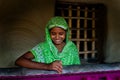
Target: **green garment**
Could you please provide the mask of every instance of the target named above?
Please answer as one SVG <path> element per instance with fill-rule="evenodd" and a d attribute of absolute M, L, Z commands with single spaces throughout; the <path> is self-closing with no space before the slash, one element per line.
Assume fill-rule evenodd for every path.
<path fill-rule="evenodd" d="M 80 62 L 78 54 L 78 50 L 74 43 L 73 42 L 69 40 L 69 31 L 68 26 L 64 18 L 60 17 L 56 16 L 58 17 L 55 17 L 51 18 L 51 19 L 46 26 L 46 30 L 45 28 L 46 34 L 46 40 L 44 42 L 40 43 L 36 46 L 34 47 L 30 50 L 35 57 L 34 61 L 39 62 L 46 63 L 50 63 L 56 60 L 61 60 L 63 65 L 67 65 L 80 64 Z M 51 38 L 50 37 L 49 29 L 53 28 L 54 27 L 59 27 L 64 29 L 65 31 L 66 29 L 66 44 L 63 49 L 62 52 L 58 52 L 58 50 L 52 42 Z"/>

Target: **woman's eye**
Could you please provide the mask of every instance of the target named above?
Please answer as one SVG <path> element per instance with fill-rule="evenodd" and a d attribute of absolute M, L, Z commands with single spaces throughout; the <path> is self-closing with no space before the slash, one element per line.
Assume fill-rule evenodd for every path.
<path fill-rule="evenodd" d="M 64 35 L 64 33 L 59 33 L 59 35 Z"/>
<path fill-rule="evenodd" d="M 56 33 L 52 32 L 51 35 L 56 35 Z"/>

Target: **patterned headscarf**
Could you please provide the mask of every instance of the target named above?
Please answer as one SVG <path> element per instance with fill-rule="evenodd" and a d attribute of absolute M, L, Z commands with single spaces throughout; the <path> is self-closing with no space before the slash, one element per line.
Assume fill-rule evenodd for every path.
<path fill-rule="evenodd" d="M 68 42 L 69 34 L 68 24 L 67 23 L 63 17 L 56 16 L 56 17 L 51 18 L 46 26 L 46 41 L 48 42 L 49 46 L 55 57 L 58 57 L 58 51 L 54 44 L 53 43 L 51 39 L 49 30 L 54 27 L 59 27 L 65 30 L 66 30 L 66 44 Z"/>
<path fill-rule="evenodd" d="M 52 39 L 50 39 L 50 35 L 49 30 L 54 27 L 59 27 L 65 30 L 66 30 L 66 42 L 68 42 L 69 36 L 69 32 L 68 25 L 64 18 L 62 17 L 56 16 L 58 17 L 55 17 L 51 18 L 46 26 L 46 39 L 48 42 Z"/>
<path fill-rule="evenodd" d="M 67 23 L 63 17 L 57 17 L 59 16 L 55 17 L 54 17 L 50 19 L 47 25 L 47 28 L 50 29 L 57 26 L 58 27 L 60 27 L 64 29 L 65 31 L 66 29 L 67 31 L 68 27 Z"/>

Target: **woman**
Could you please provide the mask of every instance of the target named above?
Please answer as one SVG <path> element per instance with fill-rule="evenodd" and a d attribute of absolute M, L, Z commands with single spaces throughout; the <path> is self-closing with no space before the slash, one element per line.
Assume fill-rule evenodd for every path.
<path fill-rule="evenodd" d="M 44 42 L 40 43 L 29 51 L 20 57 L 16 60 L 15 64 L 23 67 L 36 69 L 53 70 L 57 71 L 58 73 L 62 73 L 62 69 L 63 67 L 61 66 L 65 65 L 69 65 L 80 64 L 79 55 L 78 57 L 78 52 L 77 48 L 73 42 L 69 40 L 69 31 L 68 26 L 64 18 L 60 17 L 55 17 L 51 18 L 51 19 L 46 26 L 46 30 L 45 28 L 46 34 L 46 40 Z"/>

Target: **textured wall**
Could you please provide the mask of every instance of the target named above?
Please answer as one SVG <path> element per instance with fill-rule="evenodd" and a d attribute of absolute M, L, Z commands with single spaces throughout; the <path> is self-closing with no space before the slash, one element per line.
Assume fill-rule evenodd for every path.
<path fill-rule="evenodd" d="M 108 63 L 115 62 L 120 62 L 120 35 L 119 37 L 120 31 L 120 0 L 109 0 L 111 1 L 107 1 L 107 3 L 106 3 L 108 7 L 108 27 L 107 36 L 106 45 L 105 48 L 106 46 L 105 52 L 106 50 L 105 54 L 106 53 L 105 55 L 106 57 L 105 58 L 105 62 L 110 62 Z"/>
<path fill-rule="evenodd" d="M 77 2 L 90 3 L 103 3 L 107 0 L 58 0 L 56 1 L 62 1 L 73 2 Z"/>
<path fill-rule="evenodd" d="M 17 57 L 21 55 L 25 52 L 29 50 L 38 43 L 44 40 L 45 32 L 44 34 L 44 29 L 46 24 L 50 17 L 51 18 L 53 16 L 54 12 L 54 1 L 52 0 L 17 0 L 11 0 L 5 1 L 7 0 L 1 0 L 0 3 L 0 43 L 0 67 L 7 67 L 14 66 L 14 62 Z"/>

